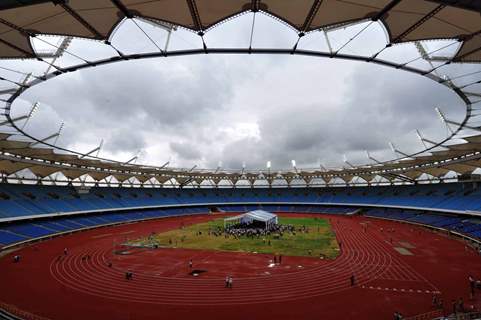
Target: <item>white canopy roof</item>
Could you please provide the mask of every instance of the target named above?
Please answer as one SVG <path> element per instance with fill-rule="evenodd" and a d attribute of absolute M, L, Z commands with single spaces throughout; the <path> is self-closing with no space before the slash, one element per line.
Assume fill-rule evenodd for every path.
<path fill-rule="evenodd" d="M 254 210 L 241 215 L 226 218 L 225 221 L 230 221 L 239 220 L 245 218 L 249 218 L 253 220 L 258 221 L 266 222 L 277 219 L 277 215 L 274 214 L 263 210 Z"/>

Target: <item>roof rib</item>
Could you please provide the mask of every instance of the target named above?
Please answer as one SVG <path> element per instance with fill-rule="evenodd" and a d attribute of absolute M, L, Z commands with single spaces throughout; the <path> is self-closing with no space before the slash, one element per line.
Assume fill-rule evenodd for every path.
<path fill-rule="evenodd" d="M 74 10 L 68 5 L 66 4 L 60 4 L 61 7 L 81 24 L 98 39 L 100 40 L 104 38 L 101 33 L 97 30 L 84 19 Z"/>
<path fill-rule="evenodd" d="M 372 18 L 373 21 L 376 21 L 382 18 L 393 8 L 402 1 L 400 0 L 393 0 L 388 4 L 380 11 L 374 16 Z"/>
<path fill-rule="evenodd" d="M 303 33 L 309 30 L 313 20 L 317 13 L 323 1 L 324 0 L 315 0 L 305 20 L 301 29 L 301 30 Z"/>
<path fill-rule="evenodd" d="M 10 43 L 11 42 L 6 41 L 1 38 L 0 37 L 0 42 L 24 54 L 28 57 L 34 58 L 36 56 L 33 53 L 23 49 Z"/>
<path fill-rule="evenodd" d="M 251 10 L 254 12 L 258 12 L 259 10 L 259 4 L 260 0 L 251 0 Z"/>
<path fill-rule="evenodd" d="M 195 0 L 186 0 L 192 17 L 195 29 L 195 30 L 199 32 L 199 35 L 203 35 L 203 29 L 202 24 L 198 10 Z"/>
<path fill-rule="evenodd" d="M 401 34 L 394 39 L 393 39 L 392 43 L 400 42 L 408 35 L 412 32 L 418 28 L 427 21 L 433 17 L 439 12 L 447 6 L 443 4 L 441 4 L 435 8 L 418 21 Z"/>
<path fill-rule="evenodd" d="M 134 17 L 133 13 L 119 0 L 111 0 L 114 5 L 124 14 L 124 16 L 130 19 Z"/>

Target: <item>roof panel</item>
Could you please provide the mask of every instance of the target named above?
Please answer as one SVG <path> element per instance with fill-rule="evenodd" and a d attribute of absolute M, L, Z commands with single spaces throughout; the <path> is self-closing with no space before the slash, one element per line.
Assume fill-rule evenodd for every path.
<path fill-rule="evenodd" d="M 135 178 L 136 178 L 142 183 L 144 183 L 152 178 L 152 176 L 148 175 L 136 175 Z"/>
<path fill-rule="evenodd" d="M 11 29 L 5 29 L 0 35 L 0 57 L 3 58 L 26 57 L 33 57 L 34 53 L 30 41 L 29 37 L 24 36 L 18 32 Z"/>
<path fill-rule="evenodd" d="M 118 180 L 116 181 L 123 182 L 127 180 L 133 176 L 130 175 L 118 174 L 114 174 L 116 175 L 112 175 Z"/>
<path fill-rule="evenodd" d="M 110 0 L 71 0 L 65 4 L 55 5 L 49 1 L 0 11 L 0 18 L 22 28 L 34 30 L 38 33 L 68 35 L 79 37 L 96 38 L 98 33 L 106 38 L 124 15 Z M 435 1 L 403 0 L 385 15 L 384 20 L 394 41 L 409 41 L 417 39 L 448 38 L 479 31 L 481 17 L 478 12 L 441 4 Z M 264 0 L 259 3 L 260 9 L 280 18 L 299 29 L 306 27 L 307 31 L 325 26 L 360 20 L 374 16 L 389 4 L 392 0 L 325 0 L 321 1 L 307 0 Z M 251 8 L 253 2 L 246 0 L 215 1 L 211 0 L 198 0 L 192 1 L 200 19 L 201 26 L 196 26 L 187 1 L 171 0 L 121 0 L 126 8 L 138 16 L 164 21 L 195 30 L 205 29 L 222 20 Z M 3 24 L 0 28 L 0 38 L 26 52 L 31 52 L 29 39 L 23 34 L 12 30 Z M 477 36 L 467 41 L 458 55 L 462 61 L 481 61 L 481 36 Z M 26 57 L 25 52 L 17 51 L 11 46 L 0 43 L 0 57 Z M 79 15 L 88 25 L 73 16 Z M 74 12 L 68 12 L 69 7 Z M 311 18 L 310 13 L 314 13 Z"/>
<path fill-rule="evenodd" d="M 481 62 L 481 34 L 476 35 L 470 38 L 464 42 L 456 55 L 456 60 L 466 62 Z"/>
<path fill-rule="evenodd" d="M 420 171 L 410 170 L 411 171 L 403 172 L 403 176 L 404 175 L 412 179 L 416 179 L 420 177 L 420 176 L 424 173 Z"/>
<path fill-rule="evenodd" d="M 472 136 L 468 136 L 461 138 L 464 140 L 469 141 L 467 142 L 477 143 L 481 143 L 481 135 L 474 135 Z"/>
<path fill-rule="evenodd" d="M 340 24 L 340 23 L 365 19 L 372 16 L 384 8 L 390 1 L 388 0 L 355 0 L 351 1 L 335 0 L 324 0 L 322 3 L 317 13 L 312 22 L 311 29 L 316 29 L 323 26 Z"/>
<path fill-rule="evenodd" d="M 415 0 L 403 0 L 392 9 L 388 13 L 384 20 L 387 25 L 392 41 L 396 42 L 400 42 L 404 41 L 407 32 L 420 21 L 435 9 L 439 7 L 439 4 L 430 2 Z"/>
<path fill-rule="evenodd" d="M 69 154 L 54 154 L 52 155 L 46 156 L 42 156 L 39 158 L 46 160 L 57 162 L 65 162 L 65 161 L 69 162 L 74 160 L 78 158 L 78 156 Z"/>
<path fill-rule="evenodd" d="M 438 151 L 432 151 L 431 153 L 438 159 L 448 159 L 457 157 L 465 155 L 470 152 L 469 151 L 457 150 L 442 150 Z"/>
<path fill-rule="evenodd" d="M 66 177 L 71 179 L 75 179 L 87 173 L 85 172 L 87 171 L 75 170 L 63 170 L 62 172 Z"/>
<path fill-rule="evenodd" d="M 45 2 L 49 2 L 52 0 L 20 0 L 22 1 L 16 0 L 2 0 L 0 3 L 0 10 L 2 10 L 14 8 L 22 6 L 32 5 L 32 4 Z"/>
<path fill-rule="evenodd" d="M 46 34 L 67 35 L 90 38 L 95 36 L 77 20 L 71 15 L 65 11 L 61 5 L 55 5 L 50 2 L 12 9 L 0 11 L 0 18 L 23 29 L 32 31 L 36 34 Z M 18 37 L 23 37 L 20 33 Z"/>
<path fill-rule="evenodd" d="M 21 148 L 23 149 L 4 150 L 7 152 L 18 155 L 31 157 L 33 156 L 52 155 L 53 153 L 53 149 L 43 148 Z"/>
<path fill-rule="evenodd" d="M 315 1 L 311 0 L 299 0 L 295 1 L 285 0 L 262 0 L 260 8 L 263 10 L 275 16 L 280 18 L 285 21 L 299 30 L 302 30 L 304 24 Z"/>
<path fill-rule="evenodd" d="M 38 177 L 43 178 L 48 176 L 56 172 L 59 172 L 60 170 L 59 168 L 53 167 L 42 166 L 38 165 L 40 166 L 35 166 L 29 167 L 29 170 L 33 173 Z"/>
<path fill-rule="evenodd" d="M 455 144 L 447 146 L 449 149 L 454 150 L 461 150 L 471 152 L 480 151 L 481 149 L 481 143 L 465 143 L 461 144 Z"/>
<path fill-rule="evenodd" d="M 134 11 L 138 15 L 175 24 L 191 29 L 195 30 L 193 19 L 188 6 L 187 1 L 171 0 L 154 1 L 136 0 L 123 0 L 122 3 L 130 10 Z"/>
<path fill-rule="evenodd" d="M 30 144 L 29 142 L 18 141 L 10 140 L 1 140 L 0 143 L 0 150 L 4 151 L 5 150 L 9 149 L 8 152 L 12 152 L 12 154 L 14 150 L 10 150 L 13 149 L 27 148 Z"/>
<path fill-rule="evenodd" d="M 449 170 L 444 168 L 425 168 L 427 169 L 423 169 L 423 171 L 435 177 L 439 177 L 438 178 L 443 176 L 449 172 Z"/>
<path fill-rule="evenodd" d="M 105 38 L 107 38 L 116 25 L 123 19 L 123 16 L 117 7 L 109 0 L 69 0 L 68 5 L 97 31 Z"/>
<path fill-rule="evenodd" d="M 98 181 L 102 180 L 111 175 L 110 173 L 106 172 L 88 172 L 88 175 L 94 179 L 94 180 Z"/>
<path fill-rule="evenodd" d="M 242 12 L 250 9 L 250 2 L 243 0 L 217 1 L 207 0 L 196 0 L 195 3 L 196 3 L 200 18 L 204 30 L 211 26 L 228 17 L 238 14 Z"/>
<path fill-rule="evenodd" d="M 481 15 L 472 11 L 451 7 L 445 7 L 430 18 L 425 20 L 419 27 L 415 28 L 399 41 L 409 41 L 438 38 L 441 39 L 454 38 L 478 31 L 481 25 Z"/>
<path fill-rule="evenodd" d="M 473 172 L 476 168 L 476 167 L 464 164 L 449 164 L 451 165 L 444 166 L 442 167 L 453 171 L 454 171 L 460 174 L 464 174 Z"/>
<path fill-rule="evenodd" d="M 31 164 L 24 163 L 18 162 L 14 162 L 6 160 L 1 160 L 0 163 L 0 171 L 1 173 L 9 175 L 31 166 Z"/>

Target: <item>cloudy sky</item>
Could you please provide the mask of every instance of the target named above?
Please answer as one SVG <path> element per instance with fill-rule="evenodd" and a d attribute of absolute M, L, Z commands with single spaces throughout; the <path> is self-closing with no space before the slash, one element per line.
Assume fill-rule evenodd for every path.
<path fill-rule="evenodd" d="M 138 153 L 142 163 L 160 165 L 168 161 L 172 166 L 214 168 L 221 162 L 223 168 L 241 168 L 243 161 L 248 168 L 263 168 L 269 160 L 274 168 L 287 168 L 294 158 L 299 167 L 342 166 L 344 154 L 352 164 L 366 164 L 365 149 L 381 161 L 394 157 L 387 143 L 391 140 L 399 149 L 409 153 L 422 147 L 414 132 L 417 128 L 428 138 L 435 140 L 443 138 L 447 133 L 433 108 L 438 105 L 451 119 L 460 120 L 464 117 L 464 106 L 456 96 L 443 86 L 420 76 L 371 64 L 313 57 L 270 55 L 208 55 L 162 58 L 124 62 L 85 70 L 61 76 L 28 90 L 14 105 L 13 113 L 19 115 L 28 111 L 33 102 L 39 102 L 39 108 L 25 129 L 40 138 L 56 131 L 61 123 L 66 123 L 58 145 L 85 152 L 92 150 L 103 138 L 104 144 L 99 156 L 126 161 Z M 209 47 L 249 47 L 253 14 L 246 14 L 207 33 L 204 40 Z M 291 48 L 297 39 L 296 33 L 285 26 L 265 16 L 257 15 L 252 43 L 253 47 Z M 111 42 L 124 53 L 153 51 L 158 50 L 134 23 L 127 21 L 121 25 Z M 373 23 L 359 36 L 342 49 L 343 53 L 371 54 L 386 46 L 386 37 L 382 26 Z M 74 40 L 69 48 L 69 52 L 88 60 L 116 55 L 112 48 L 92 41 Z M 200 37 L 180 29 L 172 33 L 169 49 L 200 48 Z M 407 62 L 418 56 L 414 45 L 401 45 L 386 51 L 379 57 L 399 62 Z M 340 48 L 366 24 L 329 33 L 331 47 Z M 329 50 L 323 33 L 316 32 L 301 39 L 299 48 Z M 163 48 L 168 35 L 165 31 L 139 21 L 139 25 Z M 64 66 L 80 63 L 73 55 L 66 54 L 55 63 Z M 412 66 L 428 66 L 424 60 L 412 62 Z M 36 42 L 38 50 L 45 50 L 45 43 Z M 55 44 L 56 38 L 47 36 L 46 41 Z M 46 68 L 32 62 L 31 68 Z"/>

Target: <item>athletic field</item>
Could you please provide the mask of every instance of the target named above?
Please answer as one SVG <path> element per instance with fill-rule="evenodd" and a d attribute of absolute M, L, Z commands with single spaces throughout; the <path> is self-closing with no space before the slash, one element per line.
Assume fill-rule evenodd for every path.
<path fill-rule="evenodd" d="M 320 218 L 301 217 L 297 218 L 291 217 L 279 217 L 279 223 L 295 226 L 296 232 L 292 233 L 285 232 L 281 237 L 276 234 L 267 236 L 250 238 L 246 236 L 235 238 L 231 236 L 226 237 L 222 232 L 216 232 L 223 229 L 223 222 L 222 218 L 203 223 L 191 225 L 165 232 L 155 233 L 147 237 L 131 241 L 130 244 L 177 248 L 229 251 L 274 254 L 288 256 L 306 256 L 330 258 L 334 258 L 338 255 L 339 250 L 335 235 L 328 220 Z"/>

